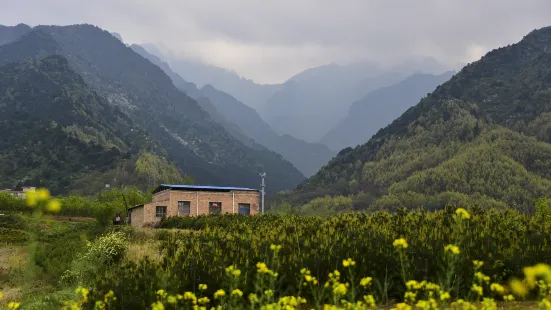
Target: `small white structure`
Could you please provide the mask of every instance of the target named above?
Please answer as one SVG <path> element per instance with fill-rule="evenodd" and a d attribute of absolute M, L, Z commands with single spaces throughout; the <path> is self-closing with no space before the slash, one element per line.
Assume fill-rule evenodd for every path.
<path fill-rule="evenodd" d="M 24 186 L 23 185 L 22 190 L 17 190 L 7 189 L 0 191 L 1 192 L 5 192 L 13 196 L 23 199 L 26 197 L 26 192 L 31 191 L 33 191 L 33 193 L 36 189 L 36 187 L 28 186 Z"/>

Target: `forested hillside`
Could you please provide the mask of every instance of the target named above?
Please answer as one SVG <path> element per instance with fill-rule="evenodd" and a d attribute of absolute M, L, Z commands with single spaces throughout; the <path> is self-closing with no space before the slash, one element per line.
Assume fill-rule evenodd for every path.
<path fill-rule="evenodd" d="M 424 206 L 437 208 L 450 201 L 483 206 L 514 206 L 525 209 L 530 208 L 534 200 L 551 192 L 551 175 L 548 168 L 551 160 L 551 26 L 531 32 L 518 43 L 491 51 L 479 61 L 468 65 L 449 81 L 445 83 L 361 146 L 345 149 L 315 176 L 299 186 L 297 190 L 287 198 L 295 202 L 303 202 L 326 195 L 352 195 L 355 208 L 389 209 Z"/>
<path fill-rule="evenodd" d="M 66 192 L 70 190 L 88 192 L 101 189 L 105 183 L 117 182 L 117 178 L 105 178 L 105 176 L 125 165 L 134 165 L 139 156 L 149 154 L 164 163 L 156 167 L 163 171 L 172 171 L 166 179 L 177 181 L 182 179 L 178 170 L 159 156 L 165 153 L 153 142 L 150 136 L 134 124 L 132 120 L 86 85 L 80 76 L 69 68 L 67 60 L 61 56 L 54 56 L 10 64 L 0 67 L 0 178 L 4 187 L 10 187 L 18 183 L 27 183 L 37 186 L 46 186 L 55 193 Z M 125 180 L 127 185 L 137 185 L 145 189 L 149 184 L 143 174 L 135 169 L 126 169 L 130 176 Z M 97 178 L 90 183 L 78 185 L 80 179 L 88 177 L 91 173 Z"/>
<path fill-rule="evenodd" d="M 52 54 L 59 54 L 66 57 L 71 68 L 81 75 L 85 82 L 107 99 L 109 103 L 119 108 L 166 150 L 169 158 L 185 173 L 193 176 L 199 183 L 221 185 L 238 185 L 252 187 L 257 187 L 259 181 L 258 172 L 265 170 L 270 176 L 272 193 L 279 190 L 292 188 L 305 177 L 290 163 L 274 152 L 249 148 L 229 134 L 221 125 L 217 123 L 201 108 L 197 102 L 175 88 L 171 80 L 161 69 L 134 52 L 111 34 L 91 25 L 61 26 L 38 26 L 12 43 L 0 46 L 0 64 L 4 64 Z"/>

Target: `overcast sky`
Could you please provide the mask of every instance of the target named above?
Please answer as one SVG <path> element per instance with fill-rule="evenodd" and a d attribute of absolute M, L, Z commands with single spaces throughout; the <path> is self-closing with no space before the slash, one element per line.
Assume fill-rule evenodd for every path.
<path fill-rule="evenodd" d="M 332 62 L 341 63 L 368 60 L 386 64 L 399 62 L 413 56 L 430 56 L 451 66 L 461 62 L 469 62 L 477 59 L 491 49 L 516 42 L 531 30 L 551 25 L 551 0 L 398 0 L 187 0 L 0 0 L 0 24 L 13 25 L 23 22 L 32 25 L 90 23 L 110 31 L 120 33 L 126 43 L 153 43 L 171 50 L 174 54 L 233 70 L 242 76 L 264 83 L 281 82 L 294 74 L 307 68 Z"/>

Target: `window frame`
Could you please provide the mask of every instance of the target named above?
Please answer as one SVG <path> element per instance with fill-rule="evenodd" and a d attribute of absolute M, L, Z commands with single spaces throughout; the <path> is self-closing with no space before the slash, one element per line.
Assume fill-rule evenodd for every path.
<path fill-rule="evenodd" d="M 166 218 L 167 212 L 167 206 L 156 206 L 155 218 L 162 218 L 164 215 Z M 158 212 L 159 208 L 163 208 L 161 210 L 165 212 Z"/>
<path fill-rule="evenodd" d="M 246 215 L 250 215 L 251 213 L 251 204 L 249 203 L 238 203 L 238 214 Z M 242 205 L 244 208 L 248 208 L 248 212 L 244 213 L 241 212 Z"/>
<path fill-rule="evenodd" d="M 191 201 L 184 200 L 182 201 L 178 201 L 178 216 L 190 216 L 191 214 Z M 180 206 L 184 207 L 187 205 L 187 213 L 185 213 L 186 210 L 184 208 L 183 211 L 184 211 L 182 214 L 180 211 Z"/>
<path fill-rule="evenodd" d="M 209 214 L 221 214 L 222 212 L 222 202 L 209 202 Z M 216 212 L 213 212 L 213 208 L 216 208 L 220 211 Z M 217 204 L 217 207 L 213 206 L 213 204 Z"/>

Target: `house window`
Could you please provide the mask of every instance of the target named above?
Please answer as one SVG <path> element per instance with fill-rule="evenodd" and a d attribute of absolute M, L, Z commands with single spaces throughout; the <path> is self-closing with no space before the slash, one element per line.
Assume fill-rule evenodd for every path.
<path fill-rule="evenodd" d="M 190 215 L 190 201 L 178 201 L 178 216 L 186 216 Z"/>
<path fill-rule="evenodd" d="M 238 213 L 241 214 L 250 215 L 250 204 L 243 203 L 239 203 L 238 206 Z"/>
<path fill-rule="evenodd" d="M 167 211 L 167 207 L 165 206 L 156 206 L 156 212 L 155 216 L 158 218 L 162 218 L 162 217 L 166 216 Z"/>
<path fill-rule="evenodd" d="M 210 202 L 209 205 L 209 213 L 212 214 L 220 214 L 222 210 L 222 203 L 220 202 Z"/>

